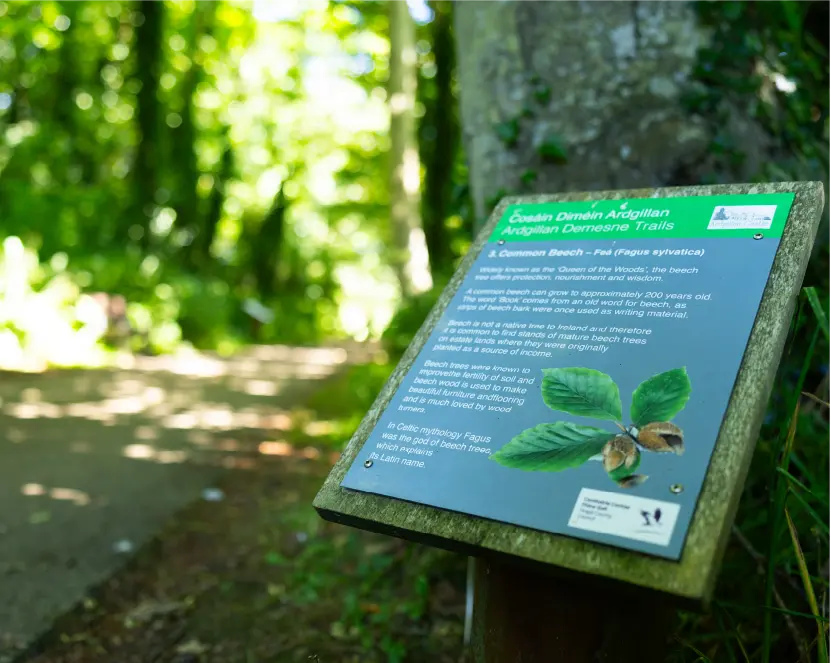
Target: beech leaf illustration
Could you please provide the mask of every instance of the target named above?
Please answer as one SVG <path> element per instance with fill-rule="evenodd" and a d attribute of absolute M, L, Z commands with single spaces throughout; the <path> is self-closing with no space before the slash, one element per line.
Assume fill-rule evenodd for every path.
<path fill-rule="evenodd" d="M 682 367 L 658 374 L 641 383 L 633 393 L 630 415 L 634 426 L 639 427 L 655 422 L 668 422 L 684 408 L 691 394 L 691 384 L 685 368 Z"/>
<path fill-rule="evenodd" d="M 549 408 L 575 415 L 590 417 L 603 420 L 619 421 L 622 417 L 622 408 L 618 387 L 609 375 L 593 369 L 575 367 L 566 368 L 543 369 L 543 379 L 541 388 L 543 401 Z"/>
<path fill-rule="evenodd" d="M 528 471 L 542 471 L 555 472 L 579 466 L 602 451 L 603 447 L 615 434 L 601 429 L 564 422 L 540 424 L 517 435 L 490 458 L 503 466 Z"/>

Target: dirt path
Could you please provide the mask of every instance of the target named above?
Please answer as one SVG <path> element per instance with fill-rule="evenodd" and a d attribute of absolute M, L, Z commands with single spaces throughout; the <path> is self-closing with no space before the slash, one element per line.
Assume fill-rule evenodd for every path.
<path fill-rule="evenodd" d="M 296 425 L 302 403 L 318 384 L 347 363 L 366 360 L 367 350 L 261 347 L 229 360 L 205 356 L 137 359 L 120 370 L 60 371 L 36 375 L 0 373 L 0 597 L 0 662 L 9 660 L 50 627 L 55 619 L 78 603 L 88 589 L 112 575 L 176 513 L 198 499 L 222 497 L 212 489 L 229 469 L 253 468 L 260 449 L 279 449 L 281 435 Z"/>

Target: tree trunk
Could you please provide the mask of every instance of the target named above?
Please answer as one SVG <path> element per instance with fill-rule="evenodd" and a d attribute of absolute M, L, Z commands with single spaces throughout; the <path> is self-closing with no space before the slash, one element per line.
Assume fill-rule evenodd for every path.
<path fill-rule="evenodd" d="M 684 172 L 706 157 L 710 140 L 709 129 L 701 118 L 687 114 L 680 104 L 699 49 L 706 41 L 706 35 L 697 27 L 693 8 L 687 3 L 661 2 L 464 2 L 457 5 L 456 16 L 462 124 L 477 222 L 481 223 L 495 201 L 509 193 L 654 187 L 676 183 Z"/>
<path fill-rule="evenodd" d="M 136 120 L 139 137 L 132 176 L 132 208 L 127 220 L 127 227 L 138 223 L 143 230 L 141 245 L 146 248 L 151 241 L 149 219 L 146 208 L 153 203 L 158 185 L 159 126 L 161 111 L 157 95 L 160 73 L 164 7 L 164 3 L 154 1 L 137 3 L 144 20 L 136 30 L 136 75 L 141 85 L 137 96 L 136 111 Z"/>
<path fill-rule="evenodd" d="M 428 105 L 422 122 L 434 132 L 429 142 L 422 139 L 425 165 L 423 219 L 428 253 L 434 279 L 453 272 L 452 257 L 449 234 L 445 225 L 451 201 L 454 170 L 460 135 L 452 87 L 455 65 L 455 47 L 452 34 L 452 3 L 446 0 L 433 3 L 435 17 L 430 27 L 436 72 L 433 82 L 435 88 L 434 97 Z"/>
<path fill-rule="evenodd" d="M 391 116 L 390 125 L 391 147 L 390 151 L 392 248 L 392 261 L 404 297 L 410 297 L 430 289 L 432 282 L 425 238 L 420 216 L 420 163 L 416 141 L 414 109 L 416 94 L 416 68 L 415 27 L 406 2 L 388 2 L 390 30 L 389 103 Z"/>
<path fill-rule="evenodd" d="M 481 226 L 495 203 L 505 195 L 528 192 L 556 192 L 666 186 L 677 183 L 707 159 L 711 130 L 701 118 L 690 117 L 680 103 L 699 48 L 707 41 L 688 3 L 628 2 L 468 2 L 455 5 L 461 117 L 476 221 Z M 619 590 L 599 590 L 593 585 L 555 579 L 485 560 L 476 560 L 472 642 L 475 663 L 573 663 L 661 661 L 674 610 L 662 598 L 622 595 Z M 649 625 L 646 632 L 632 632 L 631 614 L 641 615 L 637 623 Z"/>

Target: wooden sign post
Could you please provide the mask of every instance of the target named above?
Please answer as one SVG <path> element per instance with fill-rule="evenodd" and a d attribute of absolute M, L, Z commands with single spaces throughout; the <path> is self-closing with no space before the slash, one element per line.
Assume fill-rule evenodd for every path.
<path fill-rule="evenodd" d="M 473 651 L 480 662 L 661 660 L 662 622 L 672 617 L 675 606 L 702 607 L 710 600 L 823 207 L 822 185 L 815 183 L 782 183 L 577 193 L 503 199 L 494 212 L 318 494 L 314 506 L 325 519 L 476 556 Z M 632 615 L 652 636 L 636 638 Z"/>

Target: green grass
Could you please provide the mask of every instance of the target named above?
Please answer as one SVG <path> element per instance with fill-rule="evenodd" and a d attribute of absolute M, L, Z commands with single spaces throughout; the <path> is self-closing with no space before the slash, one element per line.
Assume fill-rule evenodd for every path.
<path fill-rule="evenodd" d="M 829 434 L 827 396 L 814 392 L 825 383 L 828 367 L 827 294 L 823 299 L 815 288 L 805 288 L 802 294 L 755 455 L 745 487 L 734 528 L 734 536 L 726 554 L 713 611 L 706 615 L 683 614 L 677 637 L 680 646 L 670 659 L 674 662 L 731 662 L 766 663 L 827 662 L 828 612 L 829 497 L 828 492 Z"/>

